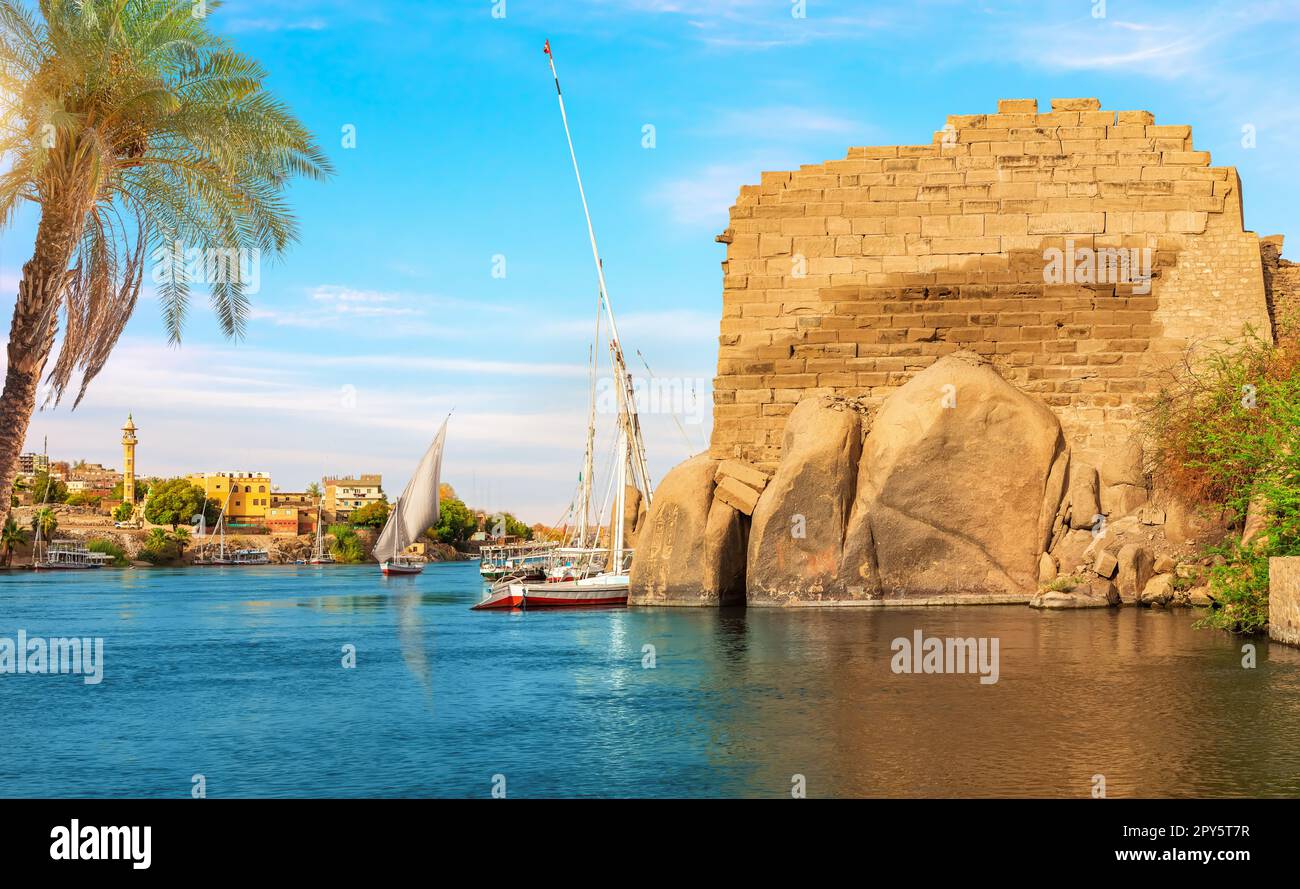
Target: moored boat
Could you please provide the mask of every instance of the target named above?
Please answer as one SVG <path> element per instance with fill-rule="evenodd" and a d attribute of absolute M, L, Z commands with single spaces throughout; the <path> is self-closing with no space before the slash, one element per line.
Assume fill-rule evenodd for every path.
<path fill-rule="evenodd" d="M 102 568 L 113 560 L 113 556 L 103 553 L 91 552 L 85 544 L 72 540 L 55 540 L 48 545 L 41 559 L 34 561 L 32 566 L 34 570 L 73 570 Z"/>
<path fill-rule="evenodd" d="M 227 548 L 225 539 L 226 513 L 232 490 L 228 492 L 217 521 L 217 532 L 218 542 L 214 550 L 211 544 L 206 544 L 196 548 L 196 555 L 191 564 L 197 566 L 249 566 L 271 564 L 268 551 L 256 548 L 246 548 L 231 550 Z"/>
<path fill-rule="evenodd" d="M 496 584 L 478 604 L 471 606 L 476 610 L 626 605 L 630 591 L 629 574 L 632 556 L 625 521 L 629 483 L 635 487 L 648 507 L 652 494 L 645 447 L 635 401 L 635 386 L 626 364 L 569 127 L 549 42 L 544 47 L 556 84 L 558 100 L 588 231 L 598 284 L 596 332 L 591 355 L 590 391 L 586 451 L 573 511 L 578 527 L 571 546 L 556 551 L 544 577 L 536 580 L 511 580 Z M 615 495 L 608 547 L 600 548 L 600 523 L 591 523 L 593 465 L 596 417 L 596 345 L 601 340 L 601 322 L 608 324 L 608 345 L 617 402 L 617 433 L 611 481 Z"/>
<path fill-rule="evenodd" d="M 551 542 L 528 543 L 484 546 L 480 551 L 480 574 L 487 580 L 495 581 L 508 576 L 521 575 L 539 579 L 543 577 L 551 560 L 555 544 Z"/>
<path fill-rule="evenodd" d="M 324 537 L 322 523 L 322 499 L 318 493 L 317 498 L 318 511 L 316 525 L 316 531 L 312 558 L 307 560 L 307 564 L 316 565 L 331 564 L 335 561 L 332 555 L 324 546 Z"/>
<path fill-rule="evenodd" d="M 569 581 L 533 583 L 519 581 L 496 585 L 484 600 L 473 606 L 474 610 L 617 606 L 626 605 L 629 592 L 628 575 L 601 574 Z"/>

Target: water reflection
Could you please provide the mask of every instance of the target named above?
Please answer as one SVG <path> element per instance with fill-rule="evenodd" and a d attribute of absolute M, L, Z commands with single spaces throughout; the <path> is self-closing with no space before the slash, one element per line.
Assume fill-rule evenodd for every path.
<path fill-rule="evenodd" d="M 95 689 L 57 677 L 0 680 L 0 707 L 11 716 L 0 758 L 0 795 L 185 795 L 196 763 L 220 778 L 224 795 L 482 796 L 495 772 L 507 773 L 512 796 L 789 796 L 793 775 L 804 775 L 809 796 L 1087 796 L 1101 774 L 1109 796 L 1300 796 L 1300 651 L 1257 639 L 1257 667 L 1243 667 L 1242 640 L 1192 628 L 1192 613 L 1134 609 L 1047 613 L 1021 607 L 881 609 L 604 609 L 500 614 L 469 611 L 482 592 L 475 565 L 452 565 L 389 584 L 368 568 L 119 571 L 52 579 L 0 575 L 0 615 L 32 634 L 104 636 L 106 681 Z M 998 638 L 999 682 L 982 686 L 976 674 L 893 674 L 892 640 L 920 630 L 927 637 Z M 339 645 L 357 645 L 358 669 L 340 670 Z M 563 750 L 562 756 L 514 757 L 517 750 Z"/>

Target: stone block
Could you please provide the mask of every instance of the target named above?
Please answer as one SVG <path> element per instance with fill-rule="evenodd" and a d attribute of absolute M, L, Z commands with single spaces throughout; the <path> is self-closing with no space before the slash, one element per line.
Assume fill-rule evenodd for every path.
<path fill-rule="evenodd" d="M 1118 568 L 1118 560 L 1115 555 L 1107 551 L 1103 550 L 1097 556 L 1092 569 L 1098 576 L 1108 579 L 1113 577 L 1116 573 Z"/>
<path fill-rule="evenodd" d="M 723 476 L 718 482 L 714 492 L 715 498 L 732 507 L 744 515 L 752 515 L 753 511 L 759 500 L 760 492 L 730 476 Z"/>
<path fill-rule="evenodd" d="M 1017 114 L 1022 113 L 1037 114 L 1038 108 L 1038 104 L 1037 99 L 1000 99 L 998 102 L 998 114 Z"/>
<path fill-rule="evenodd" d="M 1099 111 L 1101 106 L 1100 100 L 1096 98 L 1052 98 L 1051 103 L 1052 112 L 1093 111 Z"/>
<path fill-rule="evenodd" d="M 1269 558 L 1269 636 L 1275 641 L 1300 646 L 1300 556 Z"/>

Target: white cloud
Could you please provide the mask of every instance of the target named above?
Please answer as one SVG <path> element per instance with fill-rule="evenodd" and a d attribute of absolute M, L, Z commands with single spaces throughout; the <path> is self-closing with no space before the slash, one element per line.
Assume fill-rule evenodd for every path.
<path fill-rule="evenodd" d="M 757 184 L 760 168 L 751 163 L 712 163 L 685 175 L 663 182 L 652 191 L 648 199 L 651 204 L 666 208 L 675 222 L 690 226 L 711 225 L 721 230 L 727 222 L 729 208 L 736 202 L 741 184 Z"/>
<path fill-rule="evenodd" d="M 833 134 L 861 134 L 868 128 L 857 121 L 830 111 L 805 106 L 785 105 L 747 109 L 727 110 L 718 115 L 709 128 L 710 132 L 736 138 L 771 140 L 805 139 L 810 135 Z"/>

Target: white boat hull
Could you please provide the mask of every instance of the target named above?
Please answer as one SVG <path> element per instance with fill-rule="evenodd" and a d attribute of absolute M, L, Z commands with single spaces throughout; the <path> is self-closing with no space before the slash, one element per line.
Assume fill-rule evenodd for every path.
<path fill-rule="evenodd" d="M 395 575 L 413 575 L 420 574 L 424 569 L 424 564 L 420 563 L 416 563 L 393 561 L 384 561 L 380 566 L 381 573 L 386 576 Z"/>
<path fill-rule="evenodd" d="M 510 583 L 495 589 L 481 602 L 472 607 L 476 610 L 548 608 L 567 607 L 596 607 L 626 605 L 629 592 L 628 575 L 598 575 L 573 581 L 526 583 Z"/>

